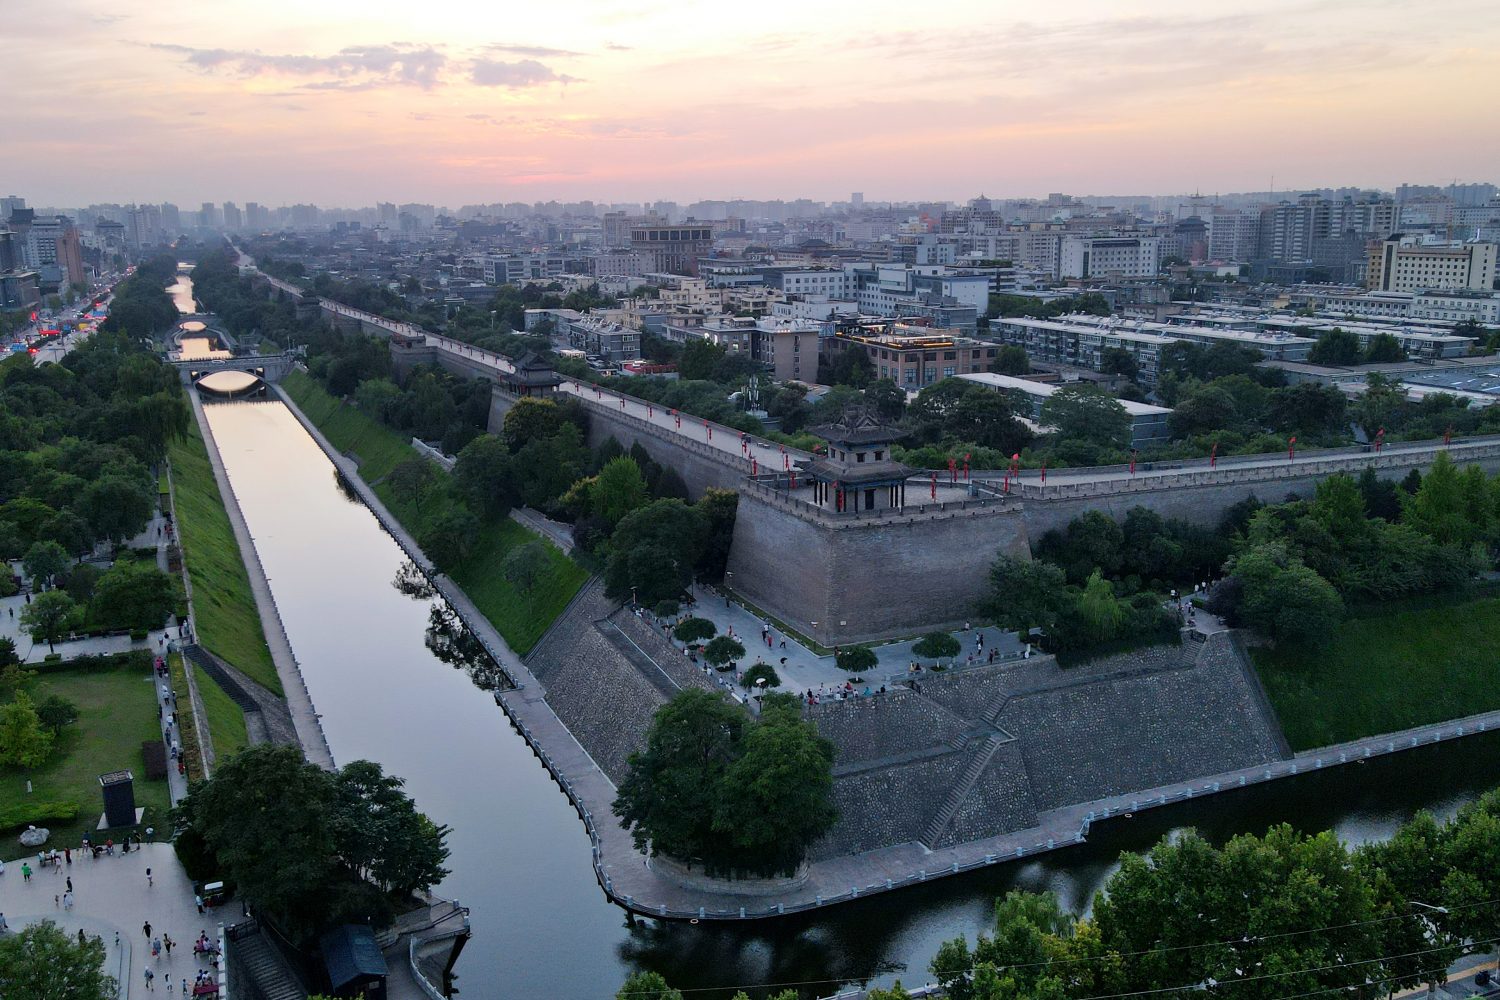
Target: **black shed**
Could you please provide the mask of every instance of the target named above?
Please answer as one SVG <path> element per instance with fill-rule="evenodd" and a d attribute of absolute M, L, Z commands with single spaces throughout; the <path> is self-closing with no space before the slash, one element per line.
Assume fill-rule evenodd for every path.
<path fill-rule="evenodd" d="M 365 1000 L 385 1000 L 388 967 L 372 932 L 368 926 L 348 924 L 329 932 L 321 938 L 321 950 L 332 996 L 342 998 L 364 996 Z"/>

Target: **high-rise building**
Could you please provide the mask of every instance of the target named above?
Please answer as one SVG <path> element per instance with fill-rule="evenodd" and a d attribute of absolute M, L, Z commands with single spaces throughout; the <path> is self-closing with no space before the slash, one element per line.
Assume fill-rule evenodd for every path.
<path fill-rule="evenodd" d="M 1496 279 L 1497 243 L 1425 244 L 1413 238 L 1398 235 L 1394 238 L 1383 241 L 1371 250 L 1367 274 L 1367 286 L 1375 291 L 1412 292 L 1427 290 L 1454 290 L 1491 291 Z"/>
<path fill-rule="evenodd" d="M 266 227 L 267 221 L 267 212 L 256 202 L 247 202 L 244 214 L 244 224 L 249 229 L 258 231 Z"/>
<path fill-rule="evenodd" d="M 1159 273 L 1161 260 L 1161 239 L 1157 237 L 1087 237 L 1067 236 L 1060 243 L 1060 276 L 1064 278 L 1129 277 L 1153 277 Z"/>
<path fill-rule="evenodd" d="M 859 210 L 863 208 L 864 202 L 864 196 L 862 192 L 852 192 L 850 198 L 850 204 L 852 209 Z"/>
<path fill-rule="evenodd" d="M 680 225 L 662 225 L 640 226 L 630 229 L 631 248 L 650 262 L 650 271 L 697 276 L 697 259 L 713 250 L 713 229 L 706 224 L 690 224 Z"/>
<path fill-rule="evenodd" d="M 210 202 L 206 202 L 201 204 L 199 215 L 199 225 L 205 228 L 217 228 L 219 224 L 218 216 L 218 212 L 214 204 Z"/>
<path fill-rule="evenodd" d="M 243 223 L 241 211 L 234 202 L 225 202 L 222 207 L 223 223 L 224 228 L 228 230 L 237 230 L 241 228 Z"/>
<path fill-rule="evenodd" d="M 70 217 L 58 215 L 33 218 L 26 231 L 23 254 L 27 265 L 37 270 L 43 284 L 49 287 L 60 287 L 87 279 L 81 256 L 81 245 L 76 225 Z"/>
<path fill-rule="evenodd" d="M 177 205 L 170 203 L 162 203 L 159 208 L 160 218 L 160 224 L 163 231 L 174 238 L 182 234 L 181 214 Z"/>
<path fill-rule="evenodd" d="M 26 203 L 24 198 L 14 195 L 0 197 L 0 223 L 9 219 L 14 212 L 26 209 Z"/>

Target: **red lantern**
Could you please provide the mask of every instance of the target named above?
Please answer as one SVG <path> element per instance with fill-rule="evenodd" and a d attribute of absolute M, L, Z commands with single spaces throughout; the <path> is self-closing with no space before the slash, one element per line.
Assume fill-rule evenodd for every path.
<path fill-rule="evenodd" d="M 1450 425 L 1445 429 L 1444 436 L 1444 444 L 1447 445 L 1451 442 L 1452 426 Z"/>
<path fill-rule="evenodd" d="M 1133 448 L 1130 455 L 1129 471 L 1131 476 L 1135 475 L 1136 467 L 1137 451 Z"/>
<path fill-rule="evenodd" d="M 758 475 L 758 462 L 756 458 L 752 457 L 751 459 L 752 467 L 752 477 Z"/>
<path fill-rule="evenodd" d="M 1382 426 L 1378 431 L 1375 440 L 1375 449 L 1378 454 L 1382 450 L 1385 433 L 1385 429 Z"/>
<path fill-rule="evenodd" d="M 956 461 L 953 457 L 948 458 L 948 469 L 951 481 L 956 484 L 957 480 Z"/>

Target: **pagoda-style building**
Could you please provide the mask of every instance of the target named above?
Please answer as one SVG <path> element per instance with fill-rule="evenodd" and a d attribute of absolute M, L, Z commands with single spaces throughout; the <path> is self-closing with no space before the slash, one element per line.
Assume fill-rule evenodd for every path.
<path fill-rule="evenodd" d="M 827 442 L 826 453 L 805 464 L 804 473 L 812 480 L 813 502 L 818 506 L 837 513 L 902 509 L 905 504 L 905 485 L 913 469 L 891 458 L 891 445 L 903 435 L 899 430 L 882 422 L 866 408 L 850 408 L 837 423 L 809 428 L 809 432 Z"/>
<path fill-rule="evenodd" d="M 512 371 L 499 376 L 499 385 L 514 396 L 525 398 L 549 398 L 562 380 L 557 374 L 552 365 L 533 352 L 528 351 L 516 360 Z"/>

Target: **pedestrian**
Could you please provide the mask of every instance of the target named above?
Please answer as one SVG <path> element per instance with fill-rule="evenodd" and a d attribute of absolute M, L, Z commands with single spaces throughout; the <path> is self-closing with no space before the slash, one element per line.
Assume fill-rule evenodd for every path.
<path fill-rule="evenodd" d="M 73 892 L 70 890 L 63 893 L 63 907 L 65 911 L 71 911 L 73 904 Z"/>
<path fill-rule="evenodd" d="M 22 863 L 22 870 L 23 882 L 29 883 L 31 879 L 32 871 L 28 863 Z"/>
<path fill-rule="evenodd" d="M 148 881 L 148 886 L 154 886 L 154 882 L 152 873 L 152 869 L 148 866 L 145 873 Z"/>
<path fill-rule="evenodd" d="M 78 931 L 78 936 L 79 946 L 82 947 L 86 945 L 86 939 L 84 930 L 81 927 Z"/>
<path fill-rule="evenodd" d="M 147 990 L 154 990 L 154 973 L 152 969 L 146 968 L 144 971 L 144 977 Z"/>
<path fill-rule="evenodd" d="M 195 903 L 199 914 L 205 914 L 205 905 L 201 894 L 195 894 Z"/>
<path fill-rule="evenodd" d="M 181 981 L 181 992 L 183 997 L 187 997 L 189 993 L 188 982 L 184 976 Z"/>
<path fill-rule="evenodd" d="M 66 891 L 72 892 L 74 888 L 70 876 L 66 880 Z"/>
<path fill-rule="evenodd" d="M 65 847 L 64 854 L 66 865 L 71 866 L 71 850 L 69 847 Z"/>
<path fill-rule="evenodd" d="M 8 926 L 4 916 L 3 911 L 0 911 L 0 934 L 4 933 L 8 930 Z"/>
<path fill-rule="evenodd" d="M 143 931 L 144 935 L 148 941 L 151 939 L 151 926 L 149 921 L 143 922 Z"/>
<path fill-rule="evenodd" d="M 162 948 L 161 940 L 158 938 L 152 940 L 151 950 L 153 959 L 159 959 Z"/>
<path fill-rule="evenodd" d="M 59 908 L 60 904 L 61 898 L 59 894 L 54 894 L 54 907 L 55 909 Z"/>
<path fill-rule="evenodd" d="M 114 934 L 114 946 L 117 950 L 120 945 L 120 934 L 117 929 Z"/>
<path fill-rule="evenodd" d="M 170 936 L 164 933 L 162 936 L 162 943 L 168 960 L 170 960 L 171 951 L 174 943 Z"/>

